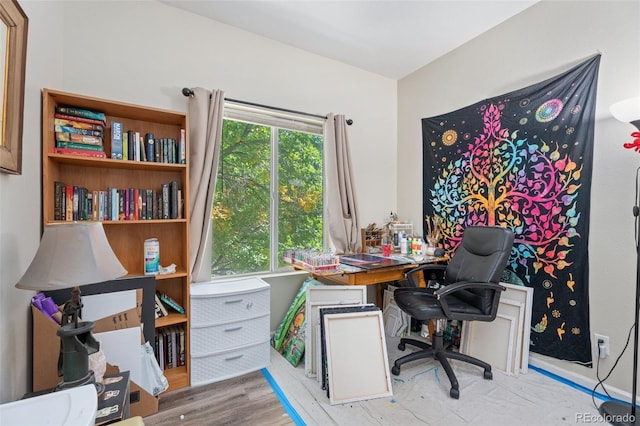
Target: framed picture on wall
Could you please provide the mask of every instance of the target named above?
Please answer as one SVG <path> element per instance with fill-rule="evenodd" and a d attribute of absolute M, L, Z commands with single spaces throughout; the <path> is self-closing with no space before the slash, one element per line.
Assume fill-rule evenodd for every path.
<path fill-rule="evenodd" d="M 12 174 L 21 174 L 22 166 L 22 143 L 24 100 L 28 18 L 16 0 L 2 0 L 0 4 L 0 55 L 2 78 L 3 83 L 0 87 L 2 100 L 0 107 L 0 171 Z"/>

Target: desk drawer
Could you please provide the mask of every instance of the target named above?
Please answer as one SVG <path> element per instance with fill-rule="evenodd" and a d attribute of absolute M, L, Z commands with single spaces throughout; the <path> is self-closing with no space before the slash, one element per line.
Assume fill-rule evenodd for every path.
<path fill-rule="evenodd" d="M 223 322 L 227 323 L 249 319 L 270 313 L 270 307 L 269 288 L 265 288 L 257 291 L 238 294 L 220 295 L 208 297 L 204 296 L 192 297 L 191 302 L 191 323 L 192 327 L 199 327 L 219 324 Z"/>
<path fill-rule="evenodd" d="M 198 327 L 192 326 L 191 331 L 191 352 L 192 356 L 207 354 L 226 350 L 239 347 L 269 339 L 269 334 L 270 320 L 269 315 L 264 315 L 260 317 L 240 322 L 236 322 L 205 327 Z"/>
<path fill-rule="evenodd" d="M 215 382 L 238 376 L 267 367 L 269 363 L 270 349 L 269 342 L 265 341 L 257 344 L 220 353 L 201 356 L 197 356 L 192 353 L 191 366 L 191 386 L 197 386 Z"/>

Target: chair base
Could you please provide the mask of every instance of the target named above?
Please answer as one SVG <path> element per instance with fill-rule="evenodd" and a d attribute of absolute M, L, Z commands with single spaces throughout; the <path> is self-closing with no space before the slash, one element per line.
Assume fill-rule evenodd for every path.
<path fill-rule="evenodd" d="M 443 335 L 442 331 L 435 331 L 432 336 L 433 346 L 422 341 L 406 338 L 402 338 L 397 348 L 404 351 L 407 344 L 420 348 L 421 350 L 406 355 L 396 360 L 391 370 L 392 374 L 399 375 L 401 365 L 418 359 L 433 358 L 439 361 L 446 373 L 451 385 L 450 396 L 455 399 L 459 399 L 459 384 L 454 372 L 449 362 L 449 359 L 454 359 L 475 365 L 484 369 L 483 379 L 492 380 L 493 376 L 490 365 L 487 363 L 471 356 L 449 350 L 443 343 Z"/>

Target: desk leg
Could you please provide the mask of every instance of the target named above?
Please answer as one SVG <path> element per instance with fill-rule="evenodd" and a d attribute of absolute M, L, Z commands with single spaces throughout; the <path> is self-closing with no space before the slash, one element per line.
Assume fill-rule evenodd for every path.
<path fill-rule="evenodd" d="M 377 306 L 381 309 L 383 309 L 383 290 L 382 283 L 378 283 L 377 285 L 376 283 L 377 289 Z"/>

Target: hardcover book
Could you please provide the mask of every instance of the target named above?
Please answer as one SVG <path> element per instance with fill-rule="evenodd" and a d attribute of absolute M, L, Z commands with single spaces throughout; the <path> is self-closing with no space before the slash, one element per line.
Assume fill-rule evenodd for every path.
<path fill-rule="evenodd" d="M 146 161 L 153 162 L 155 161 L 155 150 L 154 143 L 155 145 L 154 135 L 151 133 L 147 133 L 145 136 L 145 149 Z"/>
<path fill-rule="evenodd" d="M 63 182 L 59 181 L 54 181 L 54 220 L 63 220 L 63 194 L 65 190 L 65 186 Z"/>
<path fill-rule="evenodd" d="M 106 158 L 106 154 L 102 151 L 95 151 L 84 149 L 65 148 L 57 147 L 53 149 L 53 153 L 58 154 L 70 155 L 77 156 L 99 158 Z"/>
<path fill-rule="evenodd" d="M 105 114 L 101 112 L 97 112 L 85 109 L 73 107 L 61 106 L 56 106 L 55 110 L 58 113 L 87 119 L 91 119 L 100 121 L 106 124 L 106 118 Z"/>
<path fill-rule="evenodd" d="M 158 294 L 156 294 L 155 297 L 155 304 L 156 318 L 162 317 L 168 315 L 168 312 L 162 303 Z"/>
<path fill-rule="evenodd" d="M 125 160 L 129 160 L 129 132 L 123 132 L 122 135 L 122 159 Z"/>
<path fill-rule="evenodd" d="M 170 218 L 169 214 L 170 210 L 170 191 L 169 184 L 165 183 L 163 183 L 162 185 L 161 183 L 162 195 L 162 216 L 160 216 L 164 219 L 168 219 Z"/>
<path fill-rule="evenodd" d="M 66 189 L 65 205 L 66 207 L 65 216 L 65 220 L 68 221 L 73 221 L 73 186 L 67 184 Z"/>
<path fill-rule="evenodd" d="M 71 127 L 77 129 L 84 129 L 98 131 L 103 132 L 103 126 L 98 124 L 94 124 L 83 122 L 77 121 L 72 119 L 54 118 L 54 126 L 60 126 Z"/>
<path fill-rule="evenodd" d="M 55 132 L 56 140 L 58 141 L 62 141 L 79 143 L 95 145 L 102 145 L 102 139 L 101 137 L 85 135 L 65 132 Z"/>
<path fill-rule="evenodd" d="M 174 219 L 178 219 L 178 206 L 179 202 L 178 197 L 178 181 L 172 181 L 169 186 L 170 188 L 170 197 L 169 214 L 169 218 Z"/>
<path fill-rule="evenodd" d="M 122 122 L 114 121 L 111 124 L 111 159 L 123 159 L 123 126 Z"/>
<path fill-rule="evenodd" d="M 103 132 L 99 130 L 79 128 L 68 125 L 55 125 L 55 132 L 64 132 L 68 133 L 84 135 L 101 137 L 103 136 Z"/>
<path fill-rule="evenodd" d="M 186 133 L 185 129 L 181 129 L 180 132 L 179 149 L 178 147 L 179 154 L 178 156 L 180 165 L 181 164 L 186 164 Z"/>
<path fill-rule="evenodd" d="M 174 300 L 166 294 L 161 294 L 160 299 L 161 297 L 161 301 L 174 310 L 181 314 L 184 314 L 185 312 L 184 308 Z"/>
<path fill-rule="evenodd" d="M 104 121 L 87 118 L 75 116 L 65 114 L 57 113 L 57 111 L 54 115 L 54 119 L 58 118 L 59 119 L 69 120 L 77 122 L 86 123 L 97 125 L 104 127 L 106 123 L 102 122 Z"/>
<path fill-rule="evenodd" d="M 127 159 L 133 161 L 134 159 L 134 150 L 133 148 L 135 139 L 135 135 L 134 131 L 130 130 L 126 132 L 128 133 L 127 140 L 128 142 L 126 150 L 127 154 Z"/>
<path fill-rule="evenodd" d="M 102 145 L 96 145 L 64 141 L 56 141 L 56 148 L 69 148 L 82 150 L 97 151 L 103 152 L 103 148 Z"/>

